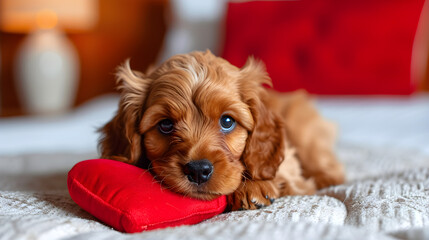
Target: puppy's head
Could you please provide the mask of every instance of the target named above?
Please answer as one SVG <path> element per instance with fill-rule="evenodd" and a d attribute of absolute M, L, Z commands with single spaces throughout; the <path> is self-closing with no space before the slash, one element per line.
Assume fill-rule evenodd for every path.
<path fill-rule="evenodd" d="M 281 142 L 269 143 L 269 147 L 264 146 L 274 137 L 270 135 L 278 135 L 275 123 L 268 111 L 260 111 L 266 107 L 261 98 L 265 91 L 262 86 L 263 83 L 271 84 L 261 64 L 250 59 L 243 69 L 236 68 L 223 59 L 216 57 L 207 51 L 174 56 L 149 74 L 144 74 L 131 70 L 127 63 L 118 69 L 118 77 L 122 94 L 118 114 L 102 129 L 103 135 L 100 145 L 103 156 L 126 161 L 136 165 L 138 161 L 146 162 L 150 169 L 161 183 L 172 190 L 190 196 L 203 199 L 211 199 L 218 196 L 231 193 L 238 188 L 247 169 L 247 177 L 260 178 L 274 177 L 277 166 L 282 159 L 272 159 L 273 154 L 277 154 L 283 146 Z M 263 135 L 258 132 L 268 124 L 274 124 L 272 129 L 265 129 Z M 260 159 L 269 155 L 269 159 Z M 266 120 L 257 120 L 262 117 Z"/>

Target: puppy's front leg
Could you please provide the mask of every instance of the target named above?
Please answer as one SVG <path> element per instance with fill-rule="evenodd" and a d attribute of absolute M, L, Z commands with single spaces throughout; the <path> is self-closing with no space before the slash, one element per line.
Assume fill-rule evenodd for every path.
<path fill-rule="evenodd" d="M 237 210 L 243 210 L 258 209 L 265 206 L 271 205 L 275 199 L 279 197 L 279 192 L 274 180 L 244 180 L 238 189 L 227 197 L 228 202 L 228 206 L 232 211 Z"/>
<path fill-rule="evenodd" d="M 268 180 L 263 180 L 245 179 L 237 190 L 228 196 L 228 203 L 231 210 L 250 209 L 258 209 L 264 206 L 267 206 L 273 203 L 274 199 L 287 195 L 307 195 L 314 194 L 316 190 L 316 185 L 313 179 L 306 179 L 302 174 L 299 162 L 294 153 L 294 149 L 287 147 L 285 154 L 285 159 L 279 167 L 274 179 Z"/>

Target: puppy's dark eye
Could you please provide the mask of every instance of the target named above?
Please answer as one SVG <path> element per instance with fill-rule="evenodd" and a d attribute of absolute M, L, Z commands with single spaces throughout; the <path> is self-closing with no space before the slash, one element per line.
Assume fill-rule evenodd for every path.
<path fill-rule="evenodd" d="M 174 123 L 169 119 L 162 119 L 158 124 L 159 131 L 164 134 L 170 134 L 174 129 Z"/>
<path fill-rule="evenodd" d="M 230 132 L 234 129 L 236 125 L 236 122 L 231 116 L 225 115 L 221 117 L 219 121 L 220 121 L 221 131 L 225 133 L 229 133 Z"/>

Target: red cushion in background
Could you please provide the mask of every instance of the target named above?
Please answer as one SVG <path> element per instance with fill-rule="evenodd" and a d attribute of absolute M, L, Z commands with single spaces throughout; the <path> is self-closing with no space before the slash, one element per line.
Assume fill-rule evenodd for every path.
<path fill-rule="evenodd" d="M 239 67 L 243 66 L 249 54 L 263 60 L 274 83 L 274 88 L 281 91 L 288 91 L 304 88 L 312 93 L 323 94 L 410 94 L 416 89 L 416 83 L 410 79 L 410 67 L 414 38 L 424 0 L 354 0 L 350 1 L 332 0 L 302 0 L 298 1 L 261 1 L 238 3 L 229 3 L 227 14 L 223 57 Z"/>
<path fill-rule="evenodd" d="M 70 171 L 68 175 L 68 188 L 71 197 L 79 206 L 99 219 L 117 230 L 130 233 L 159 228 L 179 226 L 185 224 L 195 224 L 223 212 L 226 206 L 226 197 L 224 196 L 211 201 L 205 201 L 189 198 L 169 191 L 164 189 L 154 180 L 152 175 L 145 170 L 126 163 L 110 160 L 98 159 L 96 160 L 86 160 L 75 165 Z"/>

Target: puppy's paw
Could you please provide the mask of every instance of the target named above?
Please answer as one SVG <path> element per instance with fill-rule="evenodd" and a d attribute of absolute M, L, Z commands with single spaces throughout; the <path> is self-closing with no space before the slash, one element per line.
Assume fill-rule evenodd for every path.
<path fill-rule="evenodd" d="M 307 177 L 313 178 L 316 184 L 318 190 L 320 189 L 335 185 L 338 185 L 344 183 L 345 179 L 344 167 L 336 158 L 332 151 L 315 151 L 313 154 L 313 164 L 310 169 L 307 169 Z"/>
<path fill-rule="evenodd" d="M 259 209 L 263 207 L 271 205 L 278 196 L 278 192 L 276 187 L 272 181 L 253 181 L 249 180 L 242 183 L 238 189 L 233 193 L 228 196 L 228 203 L 229 207 L 232 211 L 237 210 L 244 210 Z"/>
<path fill-rule="evenodd" d="M 345 180 L 344 174 L 340 171 L 335 171 L 337 172 L 321 172 L 315 173 L 311 176 L 315 181 L 318 190 L 319 189 L 326 188 L 326 187 L 343 184 Z"/>

